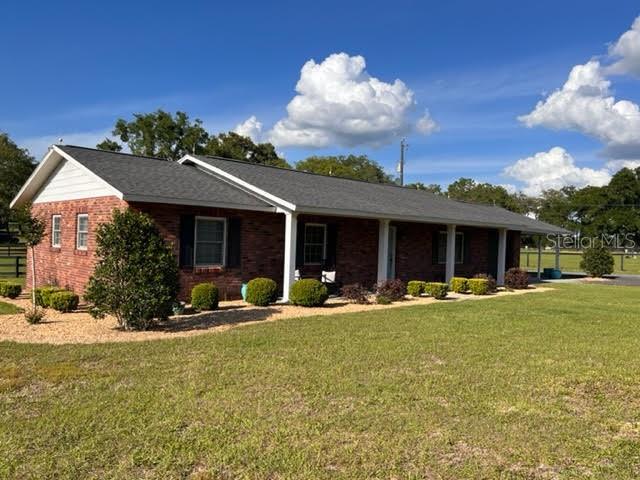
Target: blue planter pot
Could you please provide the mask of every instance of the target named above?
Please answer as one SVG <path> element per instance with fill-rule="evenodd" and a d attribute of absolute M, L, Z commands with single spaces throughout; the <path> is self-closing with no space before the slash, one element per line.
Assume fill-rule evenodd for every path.
<path fill-rule="evenodd" d="M 557 269 L 552 269 L 551 274 L 551 278 L 554 279 L 560 279 L 562 278 L 562 274 L 561 270 Z"/>
<path fill-rule="evenodd" d="M 248 284 L 244 283 L 241 286 L 241 295 L 243 300 L 246 301 L 247 285 Z"/>

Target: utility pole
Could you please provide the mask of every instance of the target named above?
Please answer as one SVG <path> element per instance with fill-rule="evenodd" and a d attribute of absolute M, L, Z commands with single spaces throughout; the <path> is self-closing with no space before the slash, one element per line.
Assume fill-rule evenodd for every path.
<path fill-rule="evenodd" d="M 406 143 L 406 139 L 404 137 L 400 143 L 400 158 L 399 162 L 397 166 L 397 172 L 399 175 L 399 185 L 403 187 L 404 181 L 404 170 L 405 152 L 409 145 Z"/>

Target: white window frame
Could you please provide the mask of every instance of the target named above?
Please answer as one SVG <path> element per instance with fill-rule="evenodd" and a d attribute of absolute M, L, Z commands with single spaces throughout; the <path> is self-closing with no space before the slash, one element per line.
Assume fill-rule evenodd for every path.
<path fill-rule="evenodd" d="M 61 225 L 62 217 L 60 214 L 54 214 L 51 218 L 51 246 L 54 248 L 61 248 L 61 243 L 62 223 Z M 56 233 L 58 234 L 58 242 L 55 241 Z M 56 218 L 58 221 L 58 227 L 56 230 Z"/>
<path fill-rule="evenodd" d="M 303 244 L 303 261 L 304 265 L 322 265 L 326 259 L 327 241 L 327 224 L 319 223 L 305 223 L 304 235 Z M 306 235 L 306 231 L 308 226 L 315 227 L 322 227 L 324 232 L 323 237 L 323 243 L 322 258 L 320 262 L 306 262 L 306 252 L 307 246 Z M 311 245 L 318 245 L 316 244 L 308 244 Z"/>
<path fill-rule="evenodd" d="M 227 247 L 227 239 L 228 225 L 227 218 L 221 217 L 200 216 L 196 216 L 194 221 L 193 262 L 194 267 L 200 268 L 215 267 L 221 267 L 226 265 Z M 197 232 L 198 220 L 222 221 L 223 223 L 222 257 L 222 264 L 198 264 L 196 260 L 197 256 L 196 254 L 198 241 Z"/>
<path fill-rule="evenodd" d="M 465 245 L 465 232 L 456 231 L 456 239 L 460 237 L 462 240 L 460 243 L 460 249 L 456 248 L 455 254 L 456 256 L 460 255 L 460 261 L 456 260 L 454 264 L 459 265 L 464 264 L 465 252 L 464 253 Z M 440 248 L 440 243 L 444 234 L 445 241 L 445 245 L 446 245 L 447 231 L 439 231 L 438 247 Z M 445 248 L 445 258 L 442 262 L 439 256 L 439 251 L 438 254 L 438 264 L 446 264 L 446 246 Z"/>
<path fill-rule="evenodd" d="M 80 213 L 76 215 L 76 249 L 79 250 L 85 251 L 88 249 L 89 229 L 89 213 Z M 87 219 L 86 225 L 87 227 L 86 231 L 80 231 L 80 218 L 83 217 Z M 82 246 L 80 244 L 80 237 L 81 233 L 86 233 L 86 245 Z"/>

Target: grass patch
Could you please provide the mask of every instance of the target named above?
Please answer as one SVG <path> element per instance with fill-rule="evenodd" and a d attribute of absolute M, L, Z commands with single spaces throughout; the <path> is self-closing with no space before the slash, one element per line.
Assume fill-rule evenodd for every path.
<path fill-rule="evenodd" d="M 0 301 L 0 315 L 13 314 L 19 313 L 23 310 L 11 304 L 4 302 Z"/>
<path fill-rule="evenodd" d="M 225 333 L 165 341 L 87 346 L 55 346 L 0 343 L 0 477 L 5 478 L 352 478 L 637 478 L 640 473 L 640 337 L 636 288 L 573 284 L 559 285 L 556 291 L 473 302 L 447 303 L 332 316 L 285 320 L 235 329 Z"/>
<path fill-rule="evenodd" d="M 625 257 L 621 264 L 620 254 L 614 254 L 614 273 L 635 274 L 640 274 L 640 255 L 630 255 Z M 560 267 L 562 271 L 569 272 L 581 272 L 580 263 L 582 259 L 582 255 L 574 251 L 566 252 L 562 251 L 560 257 Z M 531 248 L 528 253 L 522 249 L 520 257 L 520 266 L 534 272 L 537 268 L 537 251 Z M 555 252 L 544 250 L 541 256 L 541 269 L 546 268 L 555 268 Z"/>

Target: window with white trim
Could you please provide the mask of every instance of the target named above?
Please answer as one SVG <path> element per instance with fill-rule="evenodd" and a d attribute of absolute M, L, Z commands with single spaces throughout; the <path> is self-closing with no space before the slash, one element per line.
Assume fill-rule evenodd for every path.
<path fill-rule="evenodd" d="M 304 241 L 304 264 L 311 265 L 322 264 L 326 256 L 326 224 L 313 224 L 307 223 L 305 224 Z"/>
<path fill-rule="evenodd" d="M 437 256 L 439 264 L 446 264 L 447 235 L 447 231 L 440 231 L 438 239 L 438 256 Z M 464 232 L 456 232 L 455 251 L 455 263 L 460 264 L 464 263 Z"/>
<path fill-rule="evenodd" d="M 77 227 L 76 244 L 76 248 L 79 250 L 87 250 L 88 243 L 89 223 L 89 214 L 78 214 L 76 223 Z"/>
<path fill-rule="evenodd" d="M 61 215 L 52 215 L 51 234 L 51 246 L 55 248 L 61 247 Z"/>
<path fill-rule="evenodd" d="M 210 266 L 219 266 L 224 265 L 226 253 L 226 220 L 223 218 L 201 217 L 196 217 L 195 221 L 194 264 L 199 267 Z"/>

